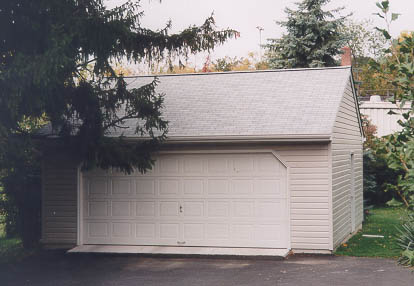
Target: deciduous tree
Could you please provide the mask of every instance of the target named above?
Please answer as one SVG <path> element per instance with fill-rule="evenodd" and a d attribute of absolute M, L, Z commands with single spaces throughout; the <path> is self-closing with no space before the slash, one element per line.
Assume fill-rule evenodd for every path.
<path fill-rule="evenodd" d="M 391 135 L 383 140 L 383 151 L 386 155 L 388 166 L 401 174 L 396 183 L 388 185 L 388 190 L 396 193 L 407 207 L 414 208 L 414 104 L 414 32 L 402 34 L 398 39 L 392 39 L 389 30 L 389 26 L 391 22 L 397 20 L 398 14 L 392 13 L 390 16 L 389 1 L 383 1 L 376 4 L 380 9 L 379 17 L 385 19 L 387 27 L 386 29 L 378 28 L 382 33 L 386 39 L 390 41 L 390 48 L 384 51 L 387 56 L 380 62 L 372 62 L 372 68 L 382 75 L 382 77 L 395 87 L 396 92 L 391 101 L 404 106 L 405 102 L 410 103 L 411 107 L 409 111 L 402 113 L 403 119 L 398 121 L 402 127 L 402 131 Z"/>

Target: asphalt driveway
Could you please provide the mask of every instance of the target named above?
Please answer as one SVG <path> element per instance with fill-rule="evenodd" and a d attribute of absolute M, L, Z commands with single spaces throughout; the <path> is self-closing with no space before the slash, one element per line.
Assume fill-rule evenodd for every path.
<path fill-rule="evenodd" d="M 36 256 L 28 258 L 21 262 L 4 265 L 0 265 L 0 285 L 40 285 L 44 286 L 53 285 L 65 286 L 69 285 L 106 286 L 115 285 L 122 286 L 145 285 L 280 285 L 293 285 L 297 286 L 306 285 L 352 285 L 399 286 L 414 285 L 414 273 L 410 270 L 397 266 L 395 261 L 383 259 L 341 257 L 325 256 L 294 256 L 284 260 L 223 259 L 201 258 L 173 258 L 103 255 L 65 254 L 61 252 L 44 252 Z"/>

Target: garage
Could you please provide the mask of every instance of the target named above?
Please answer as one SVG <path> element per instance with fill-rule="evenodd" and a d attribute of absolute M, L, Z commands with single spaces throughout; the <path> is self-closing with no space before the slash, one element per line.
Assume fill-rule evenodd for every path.
<path fill-rule="evenodd" d="M 91 171 L 83 174 L 82 192 L 83 198 L 83 244 L 183 246 L 235 247 L 288 248 L 288 235 L 287 168 L 271 151 L 261 153 L 246 153 L 164 154 L 157 156 L 153 170 L 144 175 L 134 173 L 130 175 L 109 171 Z"/>
<path fill-rule="evenodd" d="M 83 169 L 84 163 L 74 151 L 55 148 L 54 143 L 60 135 L 50 126 L 42 131 L 51 148 L 43 157 L 42 182 L 42 242 L 45 247 L 70 249 L 71 252 L 87 252 L 157 254 L 283 256 L 290 252 L 330 254 L 360 228 L 363 220 L 363 134 L 358 105 L 350 67 L 239 72 L 161 75 L 155 92 L 165 95 L 162 114 L 169 123 L 167 138 L 152 154 L 155 164 L 146 174 L 135 173 L 125 174 L 110 168 L 106 170 L 94 169 L 87 171 Z M 135 132 L 140 120 L 129 120 L 105 135 L 117 145 L 117 140 L 138 145 L 147 138 Z M 130 88 L 139 88 L 153 81 L 153 76 L 127 77 L 126 82 Z"/>

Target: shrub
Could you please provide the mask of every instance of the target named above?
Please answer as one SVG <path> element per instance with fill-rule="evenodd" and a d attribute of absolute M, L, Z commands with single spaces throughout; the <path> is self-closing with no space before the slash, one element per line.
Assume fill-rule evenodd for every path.
<path fill-rule="evenodd" d="M 408 220 L 403 224 L 399 230 L 399 236 L 397 239 L 397 243 L 399 247 L 403 250 L 402 254 L 398 261 L 401 265 L 410 266 L 414 266 L 414 212 L 408 216 Z"/>
<path fill-rule="evenodd" d="M 0 223 L 3 227 L 4 235 L 8 238 L 14 237 L 18 236 L 17 224 L 18 218 L 18 211 L 16 207 L 8 196 L 6 195 L 3 187 L 0 187 Z"/>
<path fill-rule="evenodd" d="M 22 140 L 22 137 L 9 137 L 0 144 L 0 186 L 1 190 L 0 199 L 0 215 L 4 216 L 6 237 L 21 237 L 24 248 L 31 248 L 36 246 L 40 237 L 40 217 L 41 193 L 40 157 L 31 141 Z"/>
<path fill-rule="evenodd" d="M 387 186 L 390 184 L 396 183 L 398 175 L 396 172 L 388 167 L 385 157 L 382 155 L 377 153 L 376 150 L 369 149 L 364 151 L 363 162 L 364 195 L 364 199 L 366 200 L 369 205 L 384 205 L 388 202 L 392 200 L 396 195 L 391 192 L 387 192 Z"/>

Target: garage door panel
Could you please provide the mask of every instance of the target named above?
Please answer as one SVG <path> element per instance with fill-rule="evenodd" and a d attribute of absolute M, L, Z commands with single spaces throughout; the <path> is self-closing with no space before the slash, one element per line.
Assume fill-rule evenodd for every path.
<path fill-rule="evenodd" d="M 160 239 L 163 240 L 168 240 L 172 239 L 174 244 L 175 243 L 180 239 L 179 234 L 180 224 L 178 223 L 161 223 L 159 224 L 160 234 Z"/>
<path fill-rule="evenodd" d="M 212 218 L 228 218 L 230 213 L 230 202 L 226 201 L 208 201 L 207 204 L 207 217 Z"/>
<path fill-rule="evenodd" d="M 136 230 L 136 234 L 137 241 L 141 240 L 148 241 L 157 241 L 156 230 L 157 227 L 155 223 L 137 223 L 136 225 L 135 223 Z"/>
<path fill-rule="evenodd" d="M 241 218 L 245 218 L 254 217 L 255 215 L 255 202 L 253 201 L 236 201 L 234 202 L 233 203 L 233 217 L 235 218 L 239 217 Z"/>
<path fill-rule="evenodd" d="M 232 195 L 235 196 L 242 196 L 251 195 L 253 192 L 253 180 L 251 179 L 232 179 L 231 182 Z"/>
<path fill-rule="evenodd" d="M 134 180 L 136 188 L 136 193 L 137 197 L 144 197 L 148 196 L 152 197 L 155 196 L 156 193 L 155 188 L 155 183 L 154 179 L 147 179 L 139 178 L 141 179 Z"/>
<path fill-rule="evenodd" d="M 136 204 L 136 216 L 139 217 L 146 217 L 155 218 L 155 217 L 157 213 L 157 202 L 155 201 L 137 201 Z"/>
<path fill-rule="evenodd" d="M 281 196 L 282 193 L 284 188 L 282 183 L 281 180 L 277 179 L 266 178 L 264 179 L 259 179 L 254 181 L 254 193 L 258 195 L 268 195 Z"/>
<path fill-rule="evenodd" d="M 244 243 L 252 241 L 254 238 L 254 225 L 252 224 L 243 224 L 245 223 L 237 224 L 237 223 L 232 225 L 232 236 L 238 241 L 243 241 Z"/>
<path fill-rule="evenodd" d="M 89 201 L 87 205 L 87 216 L 90 217 L 105 217 L 109 216 L 109 210 L 108 202 L 106 201 Z"/>
<path fill-rule="evenodd" d="M 128 222 L 115 222 L 113 223 L 112 224 L 112 235 L 113 237 L 117 237 L 131 239 L 132 235 L 132 224 Z"/>
<path fill-rule="evenodd" d="M 163 155 L 158 158 L 152 171 L 144 175 L 136 172 L 129 175 L 113 172 L 87 172 L 84 176 L 84 209 L 83 238 L 85 244 L 171 245 L 229 247 L 264 247 L 283 248 L 287 247 L 287 230 L 286 169 L 273 154 L 187 154 Z"/>
<path fill-rule="evenodd" d="M 176 157 L 169 157 L 163 156 L 159 158 L 160 173 L 167 175 L 178 175 L 179 173 L 179 159 Z"/>
<path fill-rule="evenodd" d="M 108 228 L 109 223 L 99 222 L 89 223 L 89 233 L 90 237 L 102 237 L 106 238 L 108 236 L 109 232 L 109 226 Z"/>
<path fill-rule="evenodd" d="M 285 216 L 282 215 L 286 212 L 285 203 L 282 201 L 259 201 L 258 204 L 257 211 L 257 215 L 259 218 L 263 218 L 269 220 L 276 220 L 281 218 Z"/>
<path fill-rule="evenodd" d="M 132 209 L 131 204 L 132 206 L 132 202 L 128 201 L 112 201 L 111 210 L 111 215 L 114 217 L 127 217 L 133 216 Z"/>
<path fill-rule="evenodd" d="M 257 224 L 259 225 L 255 225 L 255 238 L 259 238 L 264 241 L 270 241 L 277 242 L 281 240 L 281 235 L 283 231 L 280 224 Z"/>
<path fill-rule="evenodd" d="M 130 178 L 124 179 L 113 178 L 111 181 L 112 181 L 112 190 L 111 194 L 114 195 L 130 196 L 132 193 L 131 183 L 133 183 L 134 182 L 129 179 Z"/>
<path fill-rule="evenodd" d="M 90 197 L 100 197 L 103 195 L 107 195 L 109 194 L 108 183 L 106 178 L 92 178 L 91 180 L 90 178 L 88 190 Z"/>
<path fill-rule="evenodd" d="M 205 225 L 201 223 L 184 223 L 183 226 L 183 237 L 184 241 L 193 242 L 197 243 L 197 240 L 199 244 L 200 243 L 205 240 Z"/>
<path fill-rule="evenodd" d="M 179 195 L 180 193 L 180 180 L 178 179 L 162 179 L 160 180 L 159 181 L 159 196 L 162 197 L 175 197 Z"/>
<path fill-rule="evenodd" d="M 216 179 L 208 179 L 207 181 L 208 187 L 208 195 L 225 195 L 230 193 L 229 188 L 229 183 L 228 179 L 224 179 L 218 178 Z"/>
<path fill-rule="evenodd" d="M 255 173 L 254 164 L 254 157 L 250 156 L 242 156 L 239 158 L 237 158 L 233 160 L 233 172 L 240 174 L 249 175 Z"/>
<path fill-rule="evenodd" d="M 229 224 L 225 223 L 208 223 L 206 226 L 206 239 L 209 240 L 222 240 L 226 239 L 226 240 L 230 238 L 230 228 Z"/>
<path fill-rule="evenodd" d="M 204 215 L 204 208 L 205 202 L 203 201 L 189 201 L 184 200 L 181 205 L 182 205 L 182 214 L 184 217 L 191 218 L 196 218 L 198 219 L 203 217 Z"/>
<path fill-rule="evenodd" d="M 161 201 L 159 204 L 159 208 L 160 210 L 159 215 L 162 217 L 177 217 L 181 214 L 179 212 L 180 207 L 180 203 L 177 201 Z"/>
<path fill-rule="evenodd" d="M 204 160 L 200 160 L 200 158 L 196 156 L 191 156 L 193 157 L 184 158 L 183 161 L 183 174 L 194 176 L 198 176 L 203 175 L 204 171 Z"/>
<path fill-rule="evenodd" d="M 186 196 L 195 196 L 197 197 L 204 196 L 204 179 L 202 178 L 194 178 L 192 179 L 183 179 L 183 194 Z"/>
<path fill-rule="evenodd" d="M 207 167 L 207 172 L 209 175 L 222 174 L 226 174 L 228 173 L 229 165 L 228 159 L 224 158 L 222 157 L 224 156 L 214 155 L 212 156 L 211 156 L 207 159 L 207 163 L 208 169 Z"/>

